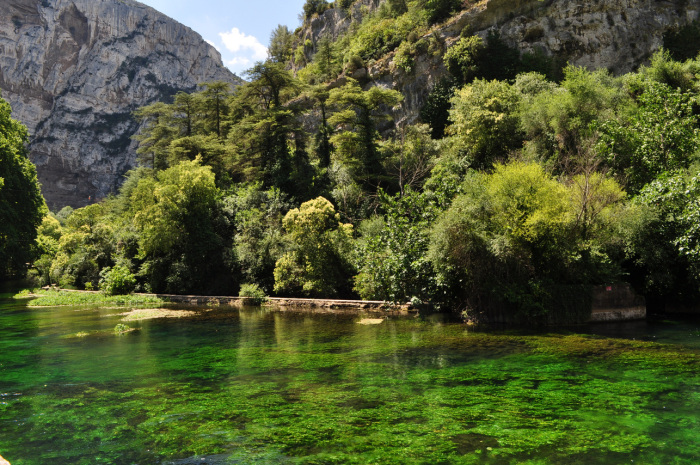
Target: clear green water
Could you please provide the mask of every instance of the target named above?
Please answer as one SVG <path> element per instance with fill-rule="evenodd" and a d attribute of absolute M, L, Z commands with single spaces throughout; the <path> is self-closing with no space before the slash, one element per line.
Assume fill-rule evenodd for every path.
<path fill-rule="evenodd" d="M 278 313 L 257 309 L 212 309 L 202 318 L 149 320 L 127 323 L 141 330 L 118 336 L 113 330 L 124 309 L 53 308 L 28 310 L 23 302 L 0 301 L 0 453 L 14 465 L 83 464 L 256 463 L 355 464 L 694 464 L 700 463 L 700 326 L 696 322 L 617 325 L 582 328 L 580 334 L 564 332 L 548 334 L 477 333 L 461 325 L 409 319 L 392 319 L 374 327 L 357 324 L 359 317 Z"/>

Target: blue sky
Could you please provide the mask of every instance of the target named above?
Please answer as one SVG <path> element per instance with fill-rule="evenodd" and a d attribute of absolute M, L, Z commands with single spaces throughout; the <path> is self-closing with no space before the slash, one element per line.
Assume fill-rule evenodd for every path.
<path fill-rule="evenodd" d="M 265 59 L 271 32 L 280 24 L 286 25 L 292 30 L 299 26 L 298 16 L 306 0 L 139 0 L 140 2 L 150 6 L 193 29 L 220 51 L 224 62 L 233 72 L 240 75 L 257 61 Z"/>

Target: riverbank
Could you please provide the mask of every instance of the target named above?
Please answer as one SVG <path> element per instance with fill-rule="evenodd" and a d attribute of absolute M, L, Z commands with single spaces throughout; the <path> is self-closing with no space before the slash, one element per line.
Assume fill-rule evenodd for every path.
<path fill-rule="evenodd" d="M 196 306 L 227 306 L 236 307 L 261 305 L 274 308 L 280 311 L 307 311 L 315 313 L 373 313 L 385 315 L 400 315 L 417 314 L 420 310 L 410 303 L 399 304 L 386 301 L 374 301 L 331 299 L 291 298 L 269 297 L 260 305 L 254 298 L 237 296 L 214 296 L 136 293 L 131 295 L 124 303 L 137 302 L 152 303 L 164 302 Z M 628 285 L 615 285 L 613 286 L 599 286 L 592 289 L 591 313 L 585 323 L 632 321 L 645 319 L 647 314 L 645 300 L 636 295 Z M 55 291 L 79 295 L 103 295 L 98 291 L 59 290 Z M 77 299 L 69 299 L 68 304 L 76 304 Z M 91 303 L 89 298 L 85 303 Z"/>
<path fill-rule="evenodd" d="M 268 297 L 262 305 L 274 307 L 282 311 L 289 310 L 297 311 L 307 309 L 317 313 L 330 312 L 334 313 L 363 311 L 372 313 L 393 314 L 404 314 L 417 313 L 418 309 L 414 307 L 409 303 L 399 304 L 386 301 L 372 301 L 329 299 L 291 298 Z M 237 307 L 255 305 L 255 300 L 249 297 L 181 295 L 165 294 L 136 294 L 146 296 L 151 296 L 171 302 L 189 305 L 223 305 Z"/>

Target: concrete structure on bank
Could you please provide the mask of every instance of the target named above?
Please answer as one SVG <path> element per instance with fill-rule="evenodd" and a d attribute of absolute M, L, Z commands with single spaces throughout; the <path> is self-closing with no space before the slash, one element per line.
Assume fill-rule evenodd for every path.
<path fill-rule="evenodd" d="M 592 303 L 591 316 L 589 322 L 603 322 L 624 321 L 645 319 L 647 314 L 645 300 L 643 297 L 636 295 L 628 284 L 618 284 L 609 286 L 598 286 L 593 289 L 592 294 Z"/>

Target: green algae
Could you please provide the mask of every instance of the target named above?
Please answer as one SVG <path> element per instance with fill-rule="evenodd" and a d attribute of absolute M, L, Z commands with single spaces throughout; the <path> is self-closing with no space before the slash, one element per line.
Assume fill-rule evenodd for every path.
<path fill-rule="evenodd" d="M 696 325 L 687 328 L 688 343 L 679 343 L 677 325 L 670 343 L 571 333 L 527 334 L 473 332 L 463 326 L 392 318 L 379 325 L 358 325 L 354 317 L 282 314 L 260 309 L 211 309 L 199 318 L 137 321 L 140 331 L 126 337 L 61 337 L 69 334 L 113 328 L 117 311 L 76 312 L 71 309 L 23 309 L 16 306 L 0 315 L 0 453 L 15 465 L 55 463 L 93 464 L 174 463 L 195 463 L 199 457 L 218 456 L 220 463 L 381 464 L 612 464 L 617 463 L 694 464 L 700 454 L 700 365 Z"/>

